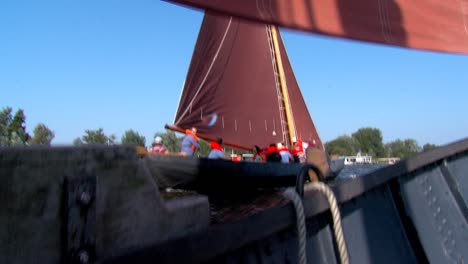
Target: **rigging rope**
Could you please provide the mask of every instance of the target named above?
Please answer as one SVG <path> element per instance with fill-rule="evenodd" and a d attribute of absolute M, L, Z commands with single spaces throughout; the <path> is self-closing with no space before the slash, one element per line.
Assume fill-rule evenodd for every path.
<path fill-rule="evenodd" d="M 287 134 L 289 133 L 287 127 L 287 120 L 285 120 L 285 106 L 283 103 L 283 96 L 281 90 L 281 86 L 279 78 L 279 71 L 277 65 L 275 52 L 272 34 L 271 25 L 266 25 L 265 27 L 268 38 L 268 42 L 269 46 L 271 59 L 273 70 L 273 76 L 275 81 L 275 85 L 277 96 L 278 104 L 278 108 L 280 119 L 280 126 L 282 134 L 282 142 L 287 142 Z M 274 127 L 274 132 L 276 129 Z"/>
<path fill-rule="evenodd" d="M 232 16 L 231 16 L 228 23 L 221 41 L 219 45 L 208 69 L 194 96 L 193 97 L 188 106 L 175 123 L 177 125 L 186 114 L 189 109 L 191 110 L 192 106 L 194 102 L 204 85 L 217 59 L 221 49 L 223 46 L 232 22 Z"/>
<path fill-rule="evenodd" d="M 296 221 L 298 237 L 298 252 L 299 264 L 307 264 L 306 255 L 306 229 L 305 222 L 304 209 L 302 204 L 302 200 L 294 188 L 289 188 L 285 190 L 284 194 L 287 198 L 291 200 L 294 206 L 296 214 Z"/>
<path fill-rule="evenodd" d="M 334 194 L 328 186 L 321 182 L 314 182 L 306 185 L 305 184 L 304 191 L 315 190 L 325 195 L 330 206 L 333 220 L 333 227 L 340 257 L 341 263 L 344 264 L 349 264 L 349 258 L 342 230 L 340 214 Z M 289 188 L 283 193 L 287 198 L 291 200 L 294 206 L 296 214 L 296 220 L 298 236 L 299 249 L 298 251 L 299 263 L 303 264 L 307 263 L 306 256 L 306 230 L 304 210 L 301 197 L 298 194 L 294 188 Z"/>

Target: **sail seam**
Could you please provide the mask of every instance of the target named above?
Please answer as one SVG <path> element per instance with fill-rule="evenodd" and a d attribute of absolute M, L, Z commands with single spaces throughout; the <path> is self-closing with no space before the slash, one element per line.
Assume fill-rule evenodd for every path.
<path fill-rule="evenodd" d="M 392 28 L 392 23 L 390 18 L 390 14 L 388 6 L 388 1 L 386 0 L 384 0 L 385 2 L 384 8 L 386 21 L 387 23 L 387 34 L 389 35 L 390 41 L 390 42 L 394 42 L 394 38 Z"/>
<path fill-rule="evenodd" d="M 460 3 L 462 12 L 462 16 L 465 32 L 467 35 L 468 33 L 468 26 L 466 18 L 468 15 L 467 8 L 468 10 L 468 2 L 464 2 L 467 0 L 460 0 Z"/>
<path fill-rule="evenodd" d="M 197 97 L 206 81 L 217 59 L 222 47 L 223 46 L 232 22 L 232 15 L 227 26 L 220 44 L 211 63 L 209 68 L 202 81 L 198 89 L 193 98 L 189 104 L 189 106 L 181 115 L 177 121 L 176 124 L 180 122 L 180 121 L 186 114 L 188 110 L 192 108 L 193 103 Z"/>
<path fill-rule="evenodd" d="M 256 6 L 258 13 L 263 20 L 264 18 L 265 17 L 263 13 L 262 8 L 259 7 L 259 0 L 256 0 Z"/>
<path fill-rule="evenodd" d="M 378 0 L 378 10 L 380 22 L 380 26 L 382 34 L 384 38 L 385 42 L 388 42 L 388 40 L 385 30 L 384 23 L 382 17 L 381 4 L 381 0 Z"/>
<path fill-rule="evenodd" d="M 387 43 L 391 43 L 392 41 L 392 39 L 390 27 L 389 23 L 390 23 L 387 18 L 388 11 L 384 3 L 382 3 L 386 0 L 379 0 L 378 3 L 378 8 L 380 21 L 381 25 L 381 29 L 384 39 Z"/>
<path fill-rule="evenodd" d="M 268 7 L 267 11 L 269 14 L 271 20 L 272 18 L 274 22 L 276 19 L 275 14 L 274 16 L 274 11 L 273 2 L 276 2 L 274 1 L 269 0 L 267 1 L 268 3 Z"/>

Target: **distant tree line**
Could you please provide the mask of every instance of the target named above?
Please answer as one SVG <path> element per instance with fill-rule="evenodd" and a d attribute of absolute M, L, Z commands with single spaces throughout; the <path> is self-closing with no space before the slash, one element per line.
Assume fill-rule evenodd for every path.
<path fill-rule="evenodd" d="M 13 109 L 10 107 L 4 107 L 0 113 L 0 147 L 11 146 L 43 145 L 51 146 L 50 145 L 55 135 L 53 131 L 49 129 L 46 125 L 39 123 L 33 130 L 33 136 L 26 132 L 26 117 L 23 110 L 19 108 L 13 115 Z"/>
<path fill-rule="evenodd" d="M 325 143 L 326 152 L 330 155 L 349 156 L 358 154 L 358 152 L 378 158 L 391 157 L 397 157 L 403 159 L 422 151 L 427 151 L 438 147 L 432 144 L 426 144 L 420 147 L 415 139 L 395 140 L 385 144 L 383 142 L 382 133 L 379 129 L 367 127 L 359 129 L 350 136 L 346 135 L 339 136 L 335 139 Z M 55 134 L 46 125 L 39 123 L 33 130 L 33 136 L 29 135 L 26 130 L 26 117 L 22 109 L 18 109 L 13 115 L 12 107 L 4 107 L 0 113 L 0 146 L 43 145 L 50 146 Z M 116 137 L 114 134 L 106 135 L 101 127 L 96 130 L 85 130 L 84 135 L 73 140 L 73 145 L 94 144 L 116 144 Z M 175 132 L 169 130 L 165 132 L 156 132 L 153 138 L 159 135 L 162 139 L 165 147 L 171 152 L 179 152 L 183 136 L 178 137 Z M 121 144 L 125 144 L 146 147 L 146 138 L 133 129 L 126 130 L 121 138 Z M 200 142 L 201 148 L 200 153 L 203 155 L 209 153 L 209 143 L 202 140 Z M 150 144 L 154 141 L 152 138 Z"/>
<path fill-rule="evenodd" d="M 329 155 L 349 156 L 356 155 L 358 152 L 378 158 L 391 157 L 397 157 L 403 159 L 422 151 L 427 151 L 436 148 L 437 146 L 433 144 L 426 144 L 420 147 L 415 139 L 406 139 L 402 140 L 398 139 L 388 143 L 384 144 L 382 138 L 382 134 L 380 130 L 376 128 L 368 128 L 361 128 L 352 134 L 351 136 L 343 135 L 329 142 L 325 143 L 325 149 Z"/>
<path fill-rule="evenodd" d="M 81 137 L 75 139 L 73 142 L 74 145 L 91 144 L 115 144 L 115 135 L 106 135 L 101 127 L 100 129 L 94 130 L 85 130 L 85 134 Z M 153 137 L 153 139 L 158 136 L 162 138 L 163 144 L 166 149 L 170 152 L 180 152 L 183 136 L 182 134 L 179 138 L 174 131 L 169 131 L 164 132 L 156 132 Z M 121 139 L 121 144 L 123 144 L 146 147 L 146 138 L 138 133 L 138 132 L 131 129 L 124 132 L 124 134 Z M 200 149 L 199 153 L 202 155 L 206 155 L 210 152 L 209 143 L 203 140 L 200 140 Z M 152 146 L 153 140 L 148 144 Z"/>

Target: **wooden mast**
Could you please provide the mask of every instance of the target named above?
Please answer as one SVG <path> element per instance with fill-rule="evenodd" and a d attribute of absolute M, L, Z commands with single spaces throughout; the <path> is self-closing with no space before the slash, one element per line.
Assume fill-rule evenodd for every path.
<path fill-rule="evenodd" d="M 273 25 L 269 25 L 272 33 L 272 37 L 275 54 L 276 61 L 282 94 L 283 96 L 284 104 L 286 115 L 286 119 L 288 127 L 289 137 L 289 144 L 291 147 L 294 138 L 296 137 L 294 120 L 292 112 L 290 108 L 290 103 L 288 91 L 285 78 L 281 55 L 278 42 L 277 31 L 277 27 Z"/>
<path fill-rule="evenodd" d="M 223 145 L 228 146 L 232 148 L 243 150 L 251 151 L 252 149 L 253 148 L 249 146 L 245 146 L 229 142 L 230 141 L 225 141 L 224 140 Z M 185 129 L 184 129 L 174 126 L 166 124 L 164 128 L 172 131 L 177 132 L 184 134 L 185 134 Z M 217 139 L 217 138 L 207 135 L 199 133 L 197 133 L 197 137 L 205 140 L 210 142 L 218 140 Z"/>

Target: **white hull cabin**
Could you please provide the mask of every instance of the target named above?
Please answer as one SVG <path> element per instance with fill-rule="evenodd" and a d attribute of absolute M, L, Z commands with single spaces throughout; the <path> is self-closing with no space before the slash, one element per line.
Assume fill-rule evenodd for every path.
<path fill-rule="evenodd" d="M 359 153 L 355 156 L 345 156 L 341 157 L 344 159 L 344 165 L 348 165 L 363 164 L 372 164 L 372 156 L 364 155 L 366 156 L 361 155 L 361 152 L 357 152 Z"/>

